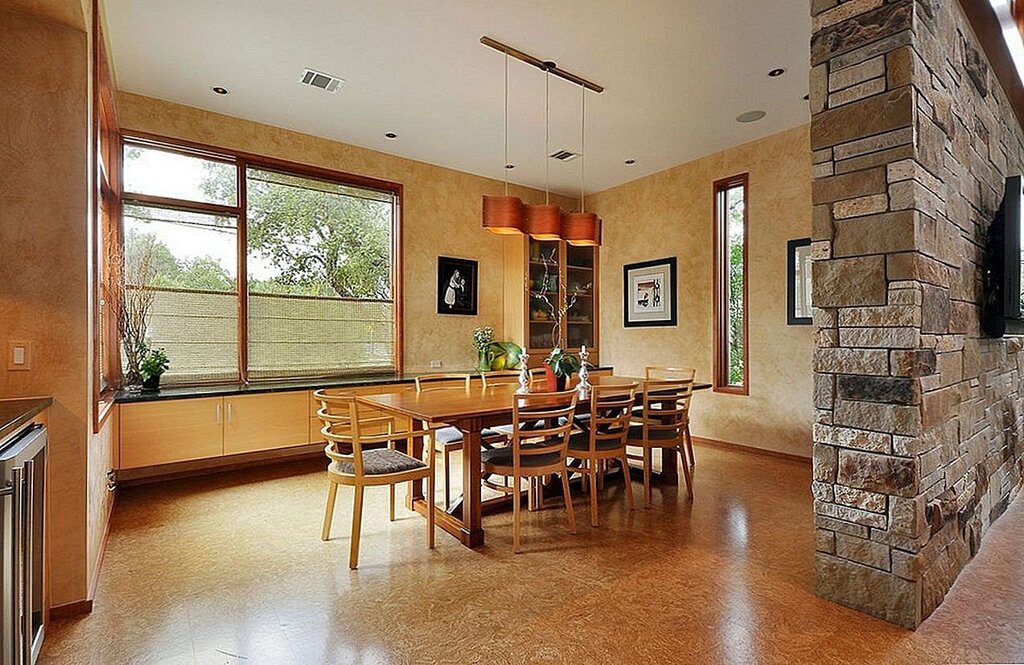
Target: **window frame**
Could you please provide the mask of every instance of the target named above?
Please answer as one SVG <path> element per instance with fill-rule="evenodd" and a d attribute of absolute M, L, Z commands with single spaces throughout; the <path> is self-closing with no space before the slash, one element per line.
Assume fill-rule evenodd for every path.
<path fill-rule="evenodd" d="M 238 376 L 241 384 L 249 384 L 249 308 L 246 174 L 250 167 L 303 177 L 313 178 L 344 185 L 388 192 L 394 197 L 392 228 L 391 298 L 394 310 L 394 346 L 393 351 L 395 372 L 401 374 L 404 368 L 403 269 L 403 184 L 226 148 L 144 132 L 126 130 L 121 133 L 119 163 L 123 170 L 124 145 L 132 144 L 214 161 L 227 162 L 235 166 L 238 180 L 236 206 L 230 206 L 141 194 L 123 191 L 120 198 L 121 204 L 135 204 L 208 213 L 226 214 L 236 217 L 238 225 L 237 240 L 237 270 L 236 283 L 238 306 Z M 299 375 L 257 381 L 263 383 L 312 378 Z M 123 252 L 123 241 L 119 248 Z"/>
<path fill-rule="evenodd" d="M 749 395 L 749 255 L 749 173 L 743 173 L 715 181 L 713 185 L 714 207 L 714 349 L 713 392 L 740 395 Z M 742 350 L 743 372 L 743 385 L 729 384 L 729 358 L 728 331 L 729 327 L 728 276 L 728 245 L 727 220 L 724 207 L 726 192 L 737 187 L 742 187 L 744 204 L 743 221 L 744 232 L 742 253 L 744 270 L 743 279 L 743 341 Z"/>

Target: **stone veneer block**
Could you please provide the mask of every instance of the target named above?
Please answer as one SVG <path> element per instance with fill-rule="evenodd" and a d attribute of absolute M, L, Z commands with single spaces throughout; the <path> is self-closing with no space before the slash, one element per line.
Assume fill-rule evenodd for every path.
<path fill-rule="evenodd" d="M 883 544 L 843 534 L 837 534 L 834 543 L 836 556 L 842 558 L 883 570 L 889 571 L 891 567 L 890 548 Z"/>
<path fill-rule="evenodd" d="M 884 212 L 888 209 L 888 197 L 885 193 L 839 201 L 833 204 L 833 215 L 836 220 L 876 214 Z"/>
<path fill-rule="evenodd" d="M 833 424 L 849 427 L 914 437 L 922 432 L 922 415 L 920 407 L 916 406 L 837 399 L 833 415 Z"/>
<path fill-rule="evenodd" d="M 829 77 L 829 91 L 832 92 L 844 89 L 869 80 L 884 76 L 886 71 L 886 62 L 885 57 L 880 55 L 857 65 L 832 73 Z"/>
<path fill-rule="evenodd" d="M 904 377 L 888 377 L 845 375 L 839 375 L 837 379 L 837 394 L 839 399 L 847 400 L 877 402 L 902 405 L 913 405 L 921 402 L 921 392 L 918 380 Z"/>
<path fill-rule="evenodd" d="M 909 628 L 915 628 L 919 622 L 918 609 L 918 588 L 914 583 L 877 569 L 819 552 L 815 556 L 816 570 L 816 592 L 819 596 L 848 607 L 880 617 L 890 622 Z"/>
<path fill-rule="evenodd" d="M 855 450 L 839 449 L 838 461 L 837 483 L 850 487 L 888 495 L 910 498 L 916 496 L 919 485 L 916 461 L 912 458 L 904 458 Z"/>
<path fill-rule="evenodd" d="M 911 88 L 905 87 L 822 113 L 824 121 L 812 124 L 811 137 L 813 150 L 829 147 L 911 126 L 914 120 L 914 96 Z"/>
<path fill-rule="evenodd" d="M 916 215 L 914 211 L 901 211 L 836 221 L 833 245 L 833 253 L 836 258 L 873 254 L 884 254 L 911 250 L 915 248 L 916 234 Z"/>
<path fill-rule="evenodd" d="M 845 307 L 871 305 L 885 305 L 886 299 L 885 259 L 881 256 L 871 256 L 823 261 L 816 261 L 812 264 L 813 302 L 816 307 Z"/>
<path fill-rule="evenodd" d="M 885 375 L 889 374 L 889 353 L 885 350 L 873 349 L 820 348 L 815 352 L 814 361 L 815 371 L 833 373 L 843 372 L 847 373 Z"/>
<path fill-rule="evenodd" d="M 864 171 L 815 180 L 812 184 L 812 200 L 815 205 L 829 203 L 851 198 L 876 194 L 883 194 L 887 191 L 886 170 L 880 167 Z"/>
<path fill-rule="evenodd" d="M 837 56 L 912 28 L 912 3 L 907 0 L 899 0 L 870 11 L 852 16 L 837 24 L 826 26 L 816 30 L 811 41 L 811 57 L 812 65 L 816 65 Z M 833 11 L 839 11 L 847 5 L 854 7 L 864 0 L 851 0 Z"/>

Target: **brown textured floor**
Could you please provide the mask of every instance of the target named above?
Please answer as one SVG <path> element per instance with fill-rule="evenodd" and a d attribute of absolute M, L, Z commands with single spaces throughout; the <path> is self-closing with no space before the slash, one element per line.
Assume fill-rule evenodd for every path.
<path fill-rule="evenodd" d="M 424 547 L 424 519 L 401 509 L 397 523 L 387 522 L 386 490 L 368 491 L 360 570 L 346 567 L 351 493 L 341 490 L 332 541 L 318 540 L 325 483 L 319 462 L 293 464 L 119 491 L 106 558 L 92 615 L 53 624 L 43 651 L 42 663 L 509 663 L 898 662 L 1007 662 L 1024 660 L 1024 578 L 1019 548 L 1024 531 L 1024 506 L 1018 501 L 989 533 L 984 546 L 937 613 L 914 634 L 816 598 L 813 594 L 813 538 L 809 465 L 700 446 L 693 505 L 673 489 L 655 492 L 655 507 L 630 513 L 624 507 L 621 485 L 608 485 L 602 498 L 603 526 L 593 530 L 586 524 L 586 495 L 576 495 L 579 536 L 568 536 L 557 499 L 543 513 L 524 513 L 524 555 L 511 555 L 510 516 L 485 517 L 488 547 L 471 552 L 440 531 L 436 551 Z"/>

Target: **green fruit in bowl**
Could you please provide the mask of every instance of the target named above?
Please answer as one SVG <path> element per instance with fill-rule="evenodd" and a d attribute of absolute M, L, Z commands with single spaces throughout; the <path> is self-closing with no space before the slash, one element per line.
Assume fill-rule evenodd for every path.
<path fill-rule="evenodd" d="M 491 361 L 490 365 L 492 370 L 498 370 L 513 369 L 519 366 L 522 350 L 515 342 L 493 342 L 490 347 L 489 352 Z"/>

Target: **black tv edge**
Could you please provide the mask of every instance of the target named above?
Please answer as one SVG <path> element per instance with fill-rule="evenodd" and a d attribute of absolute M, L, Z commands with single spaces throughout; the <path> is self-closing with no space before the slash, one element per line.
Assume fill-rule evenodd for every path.
<path fill-rule="evenodd" d="M 1019 175 L 1006 178 L 1004 198 L 999 210 L 990 226 L 986 245 L 983 278 L 984 309 L 982 315 L 982 329 L 989 337 L 1001 337 L 1007 334 L 1024 334 L 1024 321 L 1021 304 L 1021 283 L 1022 199 L 1024 195 L 1024 178 Z"/>

